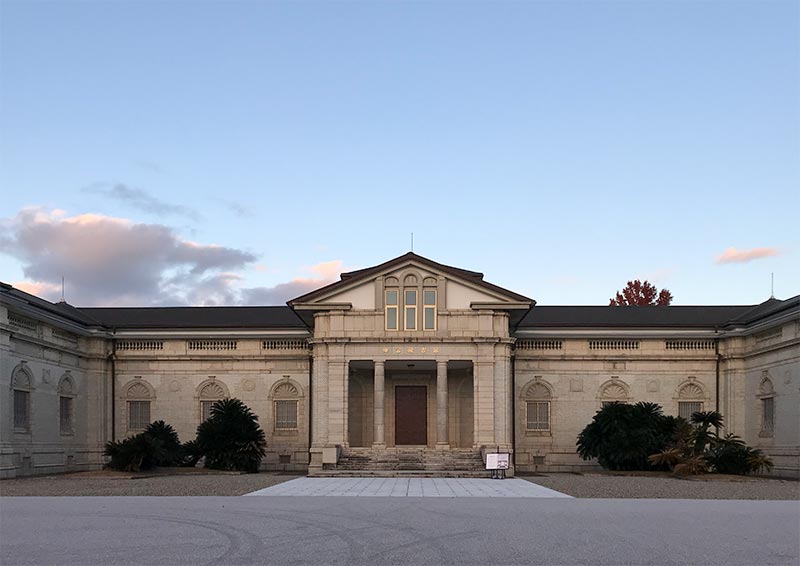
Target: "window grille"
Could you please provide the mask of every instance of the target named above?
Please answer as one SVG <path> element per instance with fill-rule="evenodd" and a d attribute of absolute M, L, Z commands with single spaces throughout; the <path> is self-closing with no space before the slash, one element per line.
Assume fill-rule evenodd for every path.
<path fill-rule="evenodd" d="M 544 340 L 525 339 L 516 341 L 516 349 L 535 350 L 559 350 L 563 349 L 563 340 Z"/>
<path fill-rule="evenodd" d="M 638 350 L 640 346 L 640 340 L 589 340 L 588 342 L 590 350 Z"/>
<path fill-rule="evenodd" d="M 73 398 L 62 396 L 59 398 L 60 420 L 60 432 L 63 434 L 68 434 L 73 432 Z"/>
<path fill-rule="evenodd" d="M 714 350 L 714 340 L 666 340 L 665 347 L 668 350 Z"/>
<path fill-rule="evenodd" d="M 119 351 L 148 351 L 163 350 L 163 341 L 153 340 L 119 340 L 116 345 L 116 349 Z"/>
<path fill-rule="evenodd" d="M 399 307 L 398 302 L 398 295 L 399 291 L 396 289 L 391 289 L 385 291 L 385 330 L 398 330 L 398 311 Z"/>
<path fill-rule="evenodd" d="M 30 392 L 22 390 L 13 390 L 13 416 L 14 428 L 28 430 L 30 425 Z"/>
<path fill-rule="evenodd" d="M 188 349 L 191 350 L 236 350 L 238 344 L 237 340 L 190 340 L 188 343 Z"/>
<path fill-rule="evenodd" d="M 275 429 L 297 429 L 297 400 L 277 400 L 275 403 Z"/>
<path fill-rule="evenodd" d="M 690 401 L 684 402 L 682 401 L 678 403 L 678 416 L 687 420 L 690 420 L 693 413 L 703 411 L 703 402 Z"/>
<path fill-rule="evenodd" d="M 762 432 L 768 434 L 772 434 L 774 430 L 774 423 L 775 419 L 774 408 L 774 397 L 769 397 L 761 399 L 762 407 Z"/>
<path fill-rule="evenodd" d="M 128 401 L 128 426 L 129 430 L 144 430 L 150 423 L 150 401 Z"/>
<path fill-rule="evenodd" d="M 534 431 L 545 431 L 550 430 L 550 401 L 529 401 L 527 404 L 527 430 Z"/>
<path fill-rule="evenodd" d="M 200 401 L 201 411 L 201 422 L 204 422 L 210 418 L 211 414 L 211 409 L 217 401 L 215 400 Z"/>

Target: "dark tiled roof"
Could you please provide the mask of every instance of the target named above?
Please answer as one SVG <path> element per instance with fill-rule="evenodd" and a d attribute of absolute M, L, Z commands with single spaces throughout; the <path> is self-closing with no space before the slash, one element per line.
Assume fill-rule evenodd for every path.
<path fill-rule="evenodd" d="M 99 322 L 90 316 L 65 302 L 53 303 L 41 298 L 18 289 L 6 283 L 0 282 L 0 293 L 7 295 L 23 302 L 52 314 L 86 326 L 98 326 Z"/>
<path fill-rule="evenodd" d="M 557 327 L 568 328 L 581 328 L 628 327 L 632 328 L 653 327 L 689 327 L 708 328 L 723 327 L 731 320 L 754 308 L 750 306 L 625 306 L 621 307 L 611 306 L 535 306 L 527 314 L 518 326 L 519 330 Z"/>
<path fill-rule="evenodd" d="M 366 278 L 409 261 L 413 260 L 427 266 L 433 270 L 448 274 L 471 282 L 492 292 L 502 294 L 524 303 L 534 302 L 529 298 L 483 280 L 483 273 L 475 272 L 441 264 L 412 252 L 402 255 L 375 266 L 341 274 L 341 280 L 318 289 L 289 301 L 290 305 L 306 302 L 314 299 L 338 288 L 358 278 Z"/>
<path fill-rule="evenodd" d="M 80 308 L 80 311 L 100 321 L 104 326 L 127 328 L 271 328 L 304 329 L 305 325 L 292 309 L 286 306 L 245 306 L 239 307 L 106 307 Z"/>

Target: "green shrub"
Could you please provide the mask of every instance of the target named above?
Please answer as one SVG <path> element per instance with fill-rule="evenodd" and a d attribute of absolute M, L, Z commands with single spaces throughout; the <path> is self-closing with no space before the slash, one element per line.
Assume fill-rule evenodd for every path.
<path fill-rule="evenodd" d="M 195 467 L 203 454 L 202 453 L 199 446 L 194 439 L 183 444 L 181 448 L 181 453 L 182 457 L 180 465 L 184 467 Z"/>
<path fill-rule="evenodd" d="M 110 457 L 110 461 L 105 466 L 109 468 L 121 471 L 136 472 L 149 469 L 157 465 L 156 462 L 161 461 L 167 456 L 161 441 L 144 433 L 140 433 L 120 441 L 110 441 L 106 444 L 104 454 Z"/>
<path fill-rule="evenodd" d="M 578 454 L 585 460 L 596 458 L 602 467 L 612 470 L 641 470 L 664 469 L 668 466 L 666 462 L 649 462 L 648 456 L 663 451 L 671 441 L 676 431 L 681 425 L 682 419 L 663 415 L 661 407 L 655 403 L 640 402 L 633 405 L 620 403 L 612 403 L 602 408 L 578 436 L 577 445 Z"/>
<path fill-rule="evenodd" d="M 148 425 L 143 434 L 159 441 L 163 449 L 163 453 L 157 458 L 154 457 L 155 466 L 174 466 L 180 464 L 183 458 L 181 450 L 181 443 L 178 436 L 173 427 L 162 420 L 158 420 Z"/>
<path fill-rule="evenodd" d="M 258 423 L 258 417 L 239 399 L 226 399 L 216 402 L 211 409 L 211 416 L 198 426 L 196 443 L 200 453 L 205 457 L 206 468 L 252 472 L 257 472 L 266 447 L 265 435 Z"/>
<path fill-rule="evenodd" d="M 723 438 L 712 439 L 710 447 L 705 457 L 715 472 L 726 474 L 744 475 L 752 473 L 758 473 L 763 470 L 769 472 L 773 467 L 773 462 L 759 450 L 748 447 L 741 438 L 730 433 Z"/>

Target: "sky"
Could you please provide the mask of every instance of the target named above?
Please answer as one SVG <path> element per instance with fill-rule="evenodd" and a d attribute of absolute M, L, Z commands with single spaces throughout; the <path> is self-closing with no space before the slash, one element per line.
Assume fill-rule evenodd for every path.
<path fill-rule="evenodd" d="M 771 273 L 778 299 L 800 294 L 800 5 L 797 1 L 435 2 L 223 2 L 31 1 L 1 0 L 0 21 L 0 280 L 54 301 L 60 299 L 63 276 L 67 302 L 80 306 L 280 304 L 335 279 L 344 271 L 376 265 L 410 250 L 413 231 L 414 251 L 438 262 L 484 273 L 487 280 L 547 304 L 605 304 L 628 280 L 640 278 L 671 290 L 675 304 L 756 304 L 770 297 Z"/>

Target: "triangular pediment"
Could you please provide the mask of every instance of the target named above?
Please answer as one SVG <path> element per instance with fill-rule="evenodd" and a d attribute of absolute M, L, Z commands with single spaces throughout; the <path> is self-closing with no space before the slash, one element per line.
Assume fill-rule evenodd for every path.
<path fill-rule="evenodd" d="M 410 252 L 373 267 L 340 274 L 340 280 L 288 302 L 293 308 L 304 310 L 333 310 L 337 309 L 374 310 L 384 286 L 403 286 L 414 284 L 444 288 L 447 308 L 453 310 L 483 308 L 527 309 L 535 303 L 531 299 L 485 281 L 481 273 L 444 265 L 414 253 Z"/>

